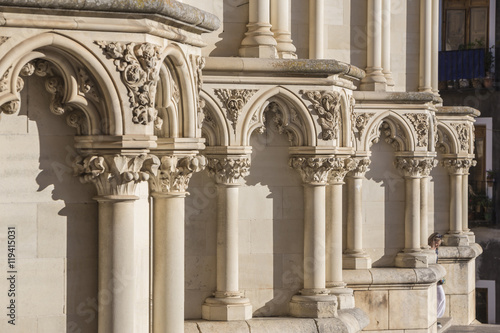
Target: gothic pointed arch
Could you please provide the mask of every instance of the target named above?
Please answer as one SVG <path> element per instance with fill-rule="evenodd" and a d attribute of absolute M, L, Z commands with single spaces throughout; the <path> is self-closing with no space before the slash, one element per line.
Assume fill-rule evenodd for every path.
<path fill-rule="evenodd" d="M 312 117 L 307 107 L 299 97 L 289 90 L 283 87 L 277 86 L 260 93 L 258 97 L 250 104 L 242 125 L 241 146 L 249 146 L 251 134 L 256 130 L 262 129 L 265 125 L 265 113 L 271 112 L 273 115 L 274 123 L 278 126 L 278 130 L 283 133 L 287 133 L 292 144 L 298 146 L 316 146 L 318 133 Z"/>
<path fill-rule="evenodd" d="M 206 140 L 205 144 L 208 146 L 228 146 L 230 143 L 230 126 L 223 115 L 223 112 L 220 108 L 217 103 L 208 93 L 201 89 L 200 96 L 200 100 L 204 102 L 203 112 L 204 118 L 202 124 L 202 135 Z"/>
<path fill-rule="evenodd" d="M 460 143 L 455 134 L 452 128 L 447 124 L 438 122 L 437 127 L 436 150 L 444 154 L 457 154 L 460 150 Z"/>
<path fill-rule="evenodd" d="M 76 127 L 78 134 L 87 135 L 105 134 L 110 135 L 124 135 L 124 121 L 122 111 L 122 106 L 116 84 L 98 58 L 90 49 L 68 37 L 55 33 L 49 32 L 31 36 L 25 39 L 13 36 L 7 42 L 0 46 L 1 52 L 5 54 L 0 60 L 1 85 L 0 92 L 0 99 L 1 111 L 8 114 L 14 114 L 18 112 L 20 107 L 20 92 L 24 86 L 23 76 L 36 75 L 46 77 L 45 87 L 52 96 L 51 108 L 52 112 L 59 115 L 66 114 L 70 125 Z"/>

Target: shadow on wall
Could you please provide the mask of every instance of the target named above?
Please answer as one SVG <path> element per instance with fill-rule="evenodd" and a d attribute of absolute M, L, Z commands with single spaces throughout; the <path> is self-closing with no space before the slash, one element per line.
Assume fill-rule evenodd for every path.
<path fill-rule="evenodd" d="M 57 258 L 65 261 L 65 266 L 61 272 L 55 271 L 47 272 L 48 276 L 61 276 L 66 287 L 62 315 L 66 315 L 66 333 L 93 333 L 97 331 L 97 278 L 98 256 L 98 219 L 97 204 L 92 198 L 95 194 L 94 184 L 81 184 L 78 178 L 73 176 L 72 163 L 77 153 L 74 147 L 74 139 L 75 131 L 66 124 L 65 116 L 56 116 L 49 111 L 49 94 L 45 92 L 43 78 L 31 77 L 26 80 L 26 85 L 23 91 L 23 101 L 27 106 L 27 115 L 29 120 L 28 131 L 38 132 L 39 148 L 39 173 L 35 179 L 38 186 L 37 193 L 52 189 L 51 201 L 41 200 L 37 204 L 38 219 L 37 223 L 38 251 L 38 258 Z M 49 294 L 43 302 L 55 296 Z M 43 289 L 48 287 L 41 285 L 35 287 Z M 31 126 L 36 123 L 36 129 Z"/>
<path fill-rule="evenodd" d="M 367 15 L 366 6 L 367 2 L 364 0 L 352 0 L 350 6 L 351 6 L 350 15 L 351 24 L 350 33 L 350 62 L 351 64 L 360 68 L 366 68 L 366 63 L 367 55 L 366 51 L 367 45 Z M 366 9 L 364 10 L 352 10 L 356 8 L 359 9 Z"/>
<path fill-rule="evenodd" d="M 248 16 L 249 4 L 248 0 L 223 0 L 223 17 L 221 18 L 222 24 L 222 32 L 218 37 L 222 39 L 215 44 L 216 48 L 210 53 L 210 57 L 225 57 L 238 56 L 239 47 L 244 37 L 247 30 L 246 23 L 248 20 Z"/>

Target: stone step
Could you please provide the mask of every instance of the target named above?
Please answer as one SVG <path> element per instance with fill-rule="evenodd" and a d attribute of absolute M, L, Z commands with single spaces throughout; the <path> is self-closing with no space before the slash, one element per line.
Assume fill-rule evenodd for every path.
<path fill-rule="evenodd" d="M 441 327 L 438 327 L 437 332 L 438 333 L 443 333 L 446 331 L 451 327 L 452 323 L 452 318 L 450 317 L 443 317 L 438 319 L 438 323 L 442 324 L 441 325 Z M 449 333 L 451 333 L 450 331 Z"/>

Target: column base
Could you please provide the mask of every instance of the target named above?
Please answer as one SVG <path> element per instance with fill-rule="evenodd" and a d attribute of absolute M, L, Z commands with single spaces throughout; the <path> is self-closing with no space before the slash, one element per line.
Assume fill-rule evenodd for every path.
<path fill-rule="evenodd" d="M 387 91 L 387 82 L 385 77 L 380 68 L 367 68 L 367 75 L 361 80 L 360 90 L 367 91 Z"/>
<path fill-rule="evenodd" d="M 468 241 L 470 245 L 471 244 L 475 243 L 475 234 L 471 231 L 470 230 L 463 233 L 468 237 Z"/>
<path fill-rule="evenodd" d="M 358 254 L 352 253 L 353 254 L 348 253 L 343 255 L 343 269 L 368 269 L 372 268 L 372 261 L 370 257 L 365 253 L 356 253 Z"/>
<path fill-rule="evenodd" d="M 426 254 L 421 252 L 411 252 L 409 253 L 401 252 L 397 254 L 395 261 L 395 266 L 402 268 L 424 268 L 428 267 L 428 258 Z"/>
<path fill-rule="evenodd" d="M 241 298 L 237 297 L 233 298 L 228 297 L 226 298 L 220 298 L 210 297 L 205 300 L 205 302 L 202 306 L 202 319 L 214 321 L 226 321 L 247 320 L 252 318 L 252 306 L 248 298 Z"/>
<path fill-rule="evenodd" d="M 469 244 L 469 239 L 467 234 L 459 233 L 461 234 L 445 234 L 443 238 L 444 245 L 449 246 L 468 246 Z"/>
<path fill-rule="evenodd" d="M 343 287 L 334 288 L 336 287 L 330 289 L 330 294 L 335 296 L 337 297 L 338 307 L 339 310 L 350 309 L 354 308 L 355 304 L 353 290 L 349 288 Z"/>
<path fill-rule="evenodd" d="M 437 262 L 437 255 L 435 251 L 429 248 L 427 249 L 422 249 L 422 253 L 427 256 L 427 260 L 428 264 L 436 264 Z"/>
<path fill-rule="evenodd" d="M 305 318 L 332 318 L 337 316 L 338 301 L 336 296 L 325 294 L 327 295 L 323 295 L 307 296 L 297 295 L 293 296 L 291 301 L 289 304 L 290 315 L 294 317 Z"/>
<path fill-rule="evenodd" d="M 261 58 L 274 58 L 272 59 L 278 58 L 278 54 L 275 46 L 269 45 L 258 45 L 254 46 L 250 46 L 240 47 L 239 52 L 239 57 Z"/>

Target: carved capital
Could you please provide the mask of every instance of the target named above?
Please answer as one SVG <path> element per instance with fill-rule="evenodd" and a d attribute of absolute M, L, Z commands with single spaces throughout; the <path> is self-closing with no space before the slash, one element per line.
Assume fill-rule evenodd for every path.
<path fill-rule="evenodd" d="M 289 159 L 289 166 L 297 170 L 300 174 L 304 183 L 307 184 L 317 184 L 326 185 L 328 181 L 328 174 L 332 167 L 332 158 L 326 157 L 300 157 L 294 156 Z"/>
<path fill-rule="evenodd" d="M 367 157 L 362 158 L 358 157 L 352 158 L 352 159 L 355 163 L 355 167 L 350 171 L 349 176 L 356 178 L 360 178 L 365 176 L 365 174 L 369 169 L 369 165 L 371 164 L 371 160 Z"/>
<path fill-rule="evenodd" d="M 148 171 L 151 177 L 150 180 L 151 191 L 155 192 L 170 193 L 174 192 L 178 193 L 182 193 L 186 192 L 191 177 L 194 172 L 198 172 L 203 170 L 207 163 L 205 156 L 180 156 L 170 155 L 161 157 L 161 159 L 154 157 L 159 166 L 158 168 L 151 168 Z"/>
<path fill-rule="evenodd" d="M 312 105 L 319 117 L 318 121 L 322 129 L 322 140 L 332 140 L 338 138 L 341 125 L 341 97 L 339 92 L 331 91 L 300 91 L 300 93 L 305 94 L 308 100 L 312 102 Z"/>
<path fill-rule="evenodd" d="M 258 90 L 234 89 L 215 89 L 214 91 L 223 104 L 226 109 L 227 113 L 227 117 L 231 122 L 234 130 L 236 131 L 236 128 L 239 117 L 244 106 L 249 100 Z"/>
<path fill-rule="evenodd" d="M 121 78 L 128 91 L 129 100 L 133 115 L 133 123 L 146 125 L 154 121 L 156 129 L 161 129 L 162 120 L 158 116 L 158 112 L 155 107 L 155 99 L 157 84 L 159 78 L 160 50 L 159 46 L 149 43 L 143 43 L 139 44 L 131 43 L 125 44 L 117 42 L 96 41 L 95 43 L 101 48 L 108 59 L 113 59 L 116 67 L 121 74 Z"/>
<path fill-rule="evenodd" d="M 395 165 L 400 171 L 404 177 L 417 177 L 428 176 L 433 167 L 437 166 L 437 161 L 433 158 L 426 158 L 404 157 L 397 157 L 395 161 Z"/>
<path fill-rule="evenodd" d="M 422 113 L 409 113 L 404 115 L 410 120 L 414 127 L 415 131 L 417 135 L 417 147 L 426 147 L 428 143 L 429 120 L 429 115 Z"/>
<path fill-rule="evenodd" d="M 215 180 L 219 184 L 236 184 L 240 178 L 244 178 L 245 176 L 249 175 L 250 163 L 250 159 L 247 157 L 243 157 L 240 156 L 236 157 L 209 157 L 208 162 L 207 168 L 210 174 Z"/>
<path fill-rule="evenodd" d="M 330 158 L 330 172 L 328 178 L 330 184 L 342 183 L 347 173 L 355 169 L 357 164 L 356 160 L 349 158 Z"/>
<path fill-rule="evenodd" d="M 134 156 L 124 156 L 116 154 L 117 155 L 94 155 L 85 157 L 79 156 L 75 159 L 74 166 L 75 175 L 77 175 L 82 183 L 95 183 L 99 196 L 110 195 L 134 195 L 137 183 L 149 180 L 148 168 L 155 165 L 153 157 L 145 154 Z"/>
<path fill-rule="evenodd" d="M 448 158 L 447 159 L 443 159 L 441 163 L 444 167 L 448 169 L 449 173 L 453 175 L 463 175 L 468 174 L 469 168 L 476 165 L 477 161 L 470 159 Z"/>

